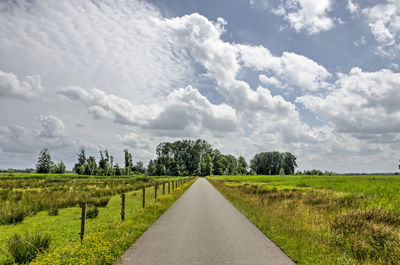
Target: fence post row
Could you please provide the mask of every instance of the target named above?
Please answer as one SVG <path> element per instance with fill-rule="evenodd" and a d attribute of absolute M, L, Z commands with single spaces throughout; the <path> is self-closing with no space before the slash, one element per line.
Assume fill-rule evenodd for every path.
<path fill-rule="evenodd" d="M 125 194 L 121 194 L 122 203 L 121 204 L 121 220 L 124 221 L 125 219 Z"/>
<path fill-rule="evenodd" d="M 82 242 L 84 238 L 85 229 L 86 213 L 86 202 L 83 202 L 81 205 L 82 209 L 81 222 L 81 231 L 80 235 L 81 241 Z"/>
<path fill-rule="evenodd" d="M 144 209 L 145 207 L 145 185 L 143 188 L 142 194 L 143 192 L 143 198 L 142 205 Z"/>
<path fill-rule="evenodd" d="M 81 221 L 81 228 L 80 237 L 81 241 L 83 241 L 85 232 L 86 214 L 87 207 L 87 203 L 82 201 L 81 206 L 82 210 Z M 168 183 L 168 194 L 170 194 L 171 190 L 171 183 L 172 185 L 172 191 L 178 187 L 178 185 L 181 185 L 186 182 L 193 179 L 194 178 L 187 178 L 183 180 L 172 181 L 172 184 L 169 180 Z M 126 196 L 123 192 L 121 195 L 121 220 L 124 221 L 125 219 L 125 200 Z M 142 190 L 143 198 L 142 203 L 142 207 L 145 208 L 146 188 L 146 186 L 143 186 Z M 156 183 L 154 187 L 155 189 L 155 199 L 157 199 L 157 194 L 158 184 Z M 165 181 L 163 184 L 163 195 L 165 195 Z"/>

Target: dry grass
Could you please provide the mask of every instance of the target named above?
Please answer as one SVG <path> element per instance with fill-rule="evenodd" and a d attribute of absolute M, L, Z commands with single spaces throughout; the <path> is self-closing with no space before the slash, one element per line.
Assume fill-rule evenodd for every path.
<path fill-rule="evenodd" d="M 280 188 L 271 186 L 267 183 L 248 183 L 244 181 L 234 181 L 210 179 L 211 183 L 219 190 L 258 227 L 280 247 L 296 262 L 300 264 L 400 264 L 400 214 L 395 211 L 366 206 L 371 204 L 365 201 L 372 199 L 354 193 L 346 193 L 332 190 L 320 189 L 312 189 L 306 185 L 302 187 L 296 186 Z"/>

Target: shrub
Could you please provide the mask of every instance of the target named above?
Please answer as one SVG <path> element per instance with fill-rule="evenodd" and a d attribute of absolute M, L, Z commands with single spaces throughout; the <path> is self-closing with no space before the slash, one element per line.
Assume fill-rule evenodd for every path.
<path fill-rule="evenodd" d="M 98 212 L 99 212 L 97 207 L 95 206 L 90 206 L 87 210 L 86 214 L 86 218 L 89 219 L 96 218 L 98 216 Z"/>
<path fill-rule="evenodd" d="M 48 215 L 51 216 L 57 216 L 59 212 L 58 208 L 52 208 L 48 210 Z"/>
<path fill-rule="evenodd" d="M 349 251 L 359 260 L 374 260 L 378 263 L 390 264 L 394 257 L 398 258 L 400 255 L 400 245 L 399 238 L 396 231 L 388 225 L 398 226 L 400 221 L 398 213 L 388 211 L 379 209 L 368 209 L 366 210 L 356 210 L 337 216 L 330 224 L 332 230 L 336 235 L 334 242 L 341 247 Z"/>
<path fill-rule="evenodd" d="M 47 234 L 26 235 L 25 238 L 18 234 L 14 234 L 14 235 L 7 239 L 6 244 L 8 250 L 12 256 L 15 263 L 20 264 L 26 263 L 32 261 L 36 256 L 40 252 L 42 252 L 48 248 L 50 244 L 50 236 Z"/>
<path fill-rule="evenodd" d="M 106 207 L 110 199 L 111 198 L 98 198 L 100 199 L 94 200 L 93 205 L 97 207 Z"/>
<path fill-rule="evenodd" d="M 26 216 L 26 213 L 23 208 L 18 206 L 19 205 L 13 205 L 9 207 L 5 207 L 1 209 L 0 210 L 0 224 L 14 224 L 22 222 Z"/>

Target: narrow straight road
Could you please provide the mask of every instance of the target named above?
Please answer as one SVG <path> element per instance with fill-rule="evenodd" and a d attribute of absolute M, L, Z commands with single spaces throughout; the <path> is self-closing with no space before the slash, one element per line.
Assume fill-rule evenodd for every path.
<path fill-rule="evenodd" d="M 204 178 L 200 178 L 139 238 L 131 248 L 126 251 L 117 264 L 152 265 L 188 265 L 193 264 L 216 265 L 223 264 L 238 265 L 269 264 L 273 265 L 286 264 L 295 264 L 280 249 L 252 224 Z"/>

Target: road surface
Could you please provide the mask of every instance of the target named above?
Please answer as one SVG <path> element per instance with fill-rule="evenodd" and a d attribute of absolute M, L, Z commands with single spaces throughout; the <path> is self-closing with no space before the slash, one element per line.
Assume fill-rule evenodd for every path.
<path fill-rule="evenodd" d="M 266 265 L 295 264 L 280 249 L 252 224 L 204 178 L 199 178 L 124 254 L 116 264 L 121 265 L 199 265 L 218 265 L 223 264 L 236 265 L 255 265 L 261 264 Z"/>

